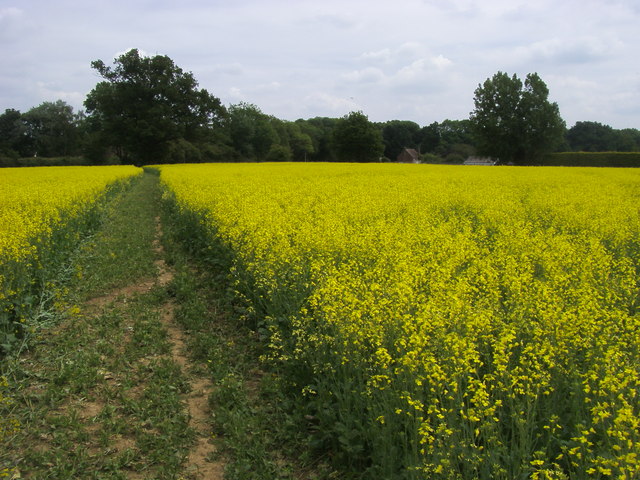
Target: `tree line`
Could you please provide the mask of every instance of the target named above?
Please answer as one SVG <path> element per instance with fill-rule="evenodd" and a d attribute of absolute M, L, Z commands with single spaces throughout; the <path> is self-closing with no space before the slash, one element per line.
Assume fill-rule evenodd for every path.
<path fill-rule="evenodd" d="M 264 113 L 256 105 L 244 102 L 225 107 L 220 100 L 205 89 L 200 89 L 192 73 L 184 71 L 166 56 L 144 57 L 134 48 L 116 59 L 112 67 L 99 60 L 92 62 L 92 67 L 102 78 L 85 100 L 85 111 L 75 112 L 65 101 L 46 102 L 23 113 L 7 108 L 0 118 L 0 166 L 21 157 L 67 157 L 82 156 L 88 164 L 122 163 L 136 164 L 233 161 L 394 161 L 404 148 L 416 149 L 425 162 L 460 163 L 470 155 L 486 155 L 498 158 L 504 163 L 535 163 L 537 158 L 552 151 L 640 151 L 640 131 L 633 129 L 618 130 L 596 122 L 579 122 L 567 129 L 556 104 L 548 101 L 548 89 L 538 74 L 529 74 L 525 80 L 499 72 L 476 88 L 474 100 L 475 109 L 466 120 L 446 120 L 423 126 L 411 121 L 396 120 L 380 123 L 372 123 L 363 112 L 352 112 L 340 118 L 320 117 L 286 121 Z"/>

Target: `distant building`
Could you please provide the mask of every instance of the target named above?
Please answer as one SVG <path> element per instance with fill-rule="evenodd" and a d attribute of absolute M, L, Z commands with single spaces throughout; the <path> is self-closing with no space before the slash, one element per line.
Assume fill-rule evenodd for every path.
<path fill-rule="evenodd" d="M 489 157 L 485 157 L 469 156 L 463 163 L 463 165 L 491 166 L 496 165 L 497 160 Z"/>
<path fill-rule="evenodd" d="M 397 158 L 397 163 L 420 163 L 420 156 L 418 152 L 414 149 L 408 148 L 404 148 Z"/>

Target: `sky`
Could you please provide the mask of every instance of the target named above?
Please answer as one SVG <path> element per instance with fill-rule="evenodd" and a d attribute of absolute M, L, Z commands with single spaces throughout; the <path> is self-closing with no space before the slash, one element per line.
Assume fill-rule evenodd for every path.
<path fill-rule="evenodd" d="M 640 0 L 233 0 L 104 0 L 0 0 L 0 113 L 10 107 L 23 112 L 46 101 L 62 100 L 81 110 L 87 94 L 101 79 L 90 63 L 98 58 L 111 66 L 115 58 L 134 47 L 146 55 L 166 55 L 227 106 L 241 102 L 253 103 L 265 113 L 287 121 L 318 116 L 341 117 L 352 111 L 363 111 L 371 121 L 410 120 L 422 126 L 447 119 L 458 120 L 469 118 L 476 87 L 499 71 L 523 78 L 536 71 L 549 88 L 551 102 L 557 102 L 568 128 L 578 121 L 596 121 L 617 128 L 640 128 Z"/>

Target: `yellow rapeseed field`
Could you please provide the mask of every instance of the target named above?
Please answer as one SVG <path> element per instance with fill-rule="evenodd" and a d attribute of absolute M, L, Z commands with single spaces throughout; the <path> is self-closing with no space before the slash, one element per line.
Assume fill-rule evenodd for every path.
<path fill-rule="evenodd" d="M 0 355 L 10 349 L 20 331 L 20 324 L 25 322 L 25 314 L 41 299 L 35 298 L 38 294 L 36 290 L 43 285 L 36 285 L 43 280 L 42 271 L 45 267 L 43 256 L 61 258 L 69 252 L 65 249 L 82 235 L 80 223 L 109 185 L 141 173 L 141 169 L 129 166 L 107 166 L 103 167 L 49 167 L 0 169 Z"/>
<path fill-rule="evenodd" d="M 640 319 L 638 315 L 640 255 L 640 171 L 629 169 L 478 167 L 405 165 L 297 164 L 225 164 L 160 166 L 166 201 L 174 203 L 194 241 L 204 236 L 203 255 L 226 247 L 233 255 L 229 273 L 269 346 L 266 358 L 305 399 L 317 440 L 340 454 L 350 466 L 367 472 L 368 478 L 531 479 L 640 478 Z"/>

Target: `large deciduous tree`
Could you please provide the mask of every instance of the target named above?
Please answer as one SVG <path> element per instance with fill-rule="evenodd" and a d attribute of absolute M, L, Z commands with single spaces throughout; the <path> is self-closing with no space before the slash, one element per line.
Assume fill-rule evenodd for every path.
<path fill-rule="evenodd" d="M 317 117 L 306 120 L 299 119 L 295 123 L 300 126 L 301 131 L 311 139 L 312 145 L 312 150 L 306 158 L 310 161 L 317 161 L 330 162 L 337 161 L 333 147 L 333 132 L 335 125 L 340 119 L 324 117 Z"/>
<path fill-rule="evenodd" d="M 357 112 L 352 112 L 338 120 L 333 131 L 333 141 L 334 147 L 338 160 L 346 162 L 376 162 L 381 160 L 384 150 L 384 146 L 381 132 L 374 124 L 369 121 L 367 116 L 359 111 Z"/>
<path fill-rule="evenodd" d="M 81 133 L 79 127 L 83 114 L 74 114 L 72 106 L 61 100 L 53 102 L 44 102 L 22 114 L 18 110 L 8 109 L 0 117 L 0 155 L 11 157 L 29 157 L 33 156 L 48 157 L 54 157 L 76 155 L 80 152 L 80 141 Z"/>
<path fill-rule="evenodd" d="M 501 163 L 530 164 L 537 163 L 545 154 L 554 150 L 562 141 L 566 126 L 560 115 L 558 105 L 549 101 L 549 91 L 546 85 L 536 73 L 528 74 L 524 83 L 514 74 L 511 78 L 505 73 L 499 72 L 476 88 L 474 100 L 475 108 L 470 117 L 472 130 L 475 136 L 478 153 L 498 158 Z"/>
<path fill-rule="evenodd" d="M 566 132 L 566 138 L 570 148 L 575 151 L 599 152 L 612 151 L 617 150 L 617 135 L 615 130 L 611 126 L 589 121 L 578 122 Z"/>
<path fill-rule="evenodd" d="M 256 105 L 244 102 L 240 102 L 239 104 L 231 105 L 228 112 L 228 118 L 225 125 L 233 147 L 238 154 L 243 158 L 249 160 L 253 160 L 264 161 L 272 146 L 278 143 L 279 137 L 272 118 L 262 112 Z"/>
<path fill-rule="evenodd" d="M 183 71 L 167 56 L 158 55 L 151 57 L 142 56 L 137 49 L 133 49 L 115 59 L 115 67 L 109 67 L 101 60 L 94 61 L 91 65 L 103 78 L 88 95 L 85 105 L 90 116 L 96 117 L 103 136 L 122 160 L 141 164 L 169 162 L 177 150 L 190 150 L 207 141 L 213 128 L 217 126 L 226 113 L 219 99 L 212 95 L 204 89 L 200 89 L 192 73 Z"/>
<path fill-rule="evenodd" d="M 0 157 L 16 157 L 20 156 L 22 148 L 26 138 L 26 127 L 22 120 L 22 115 L 18 110 L 12 109 L 6 109 L 4 113 L 0 115 Z"/>
<path fill-rule="evenodd" d="M 25 125 L 28 150 L 23 153 L 45 157 L 51 157 L 73 155 L 78 153 L 78 130 L 77 126 L 80 116 L 74 114 L 72 106 L 61 100 L 54 102 L 44 102 L 40 105 L 31 109 L 22 115 L 22 121 Z"/>

